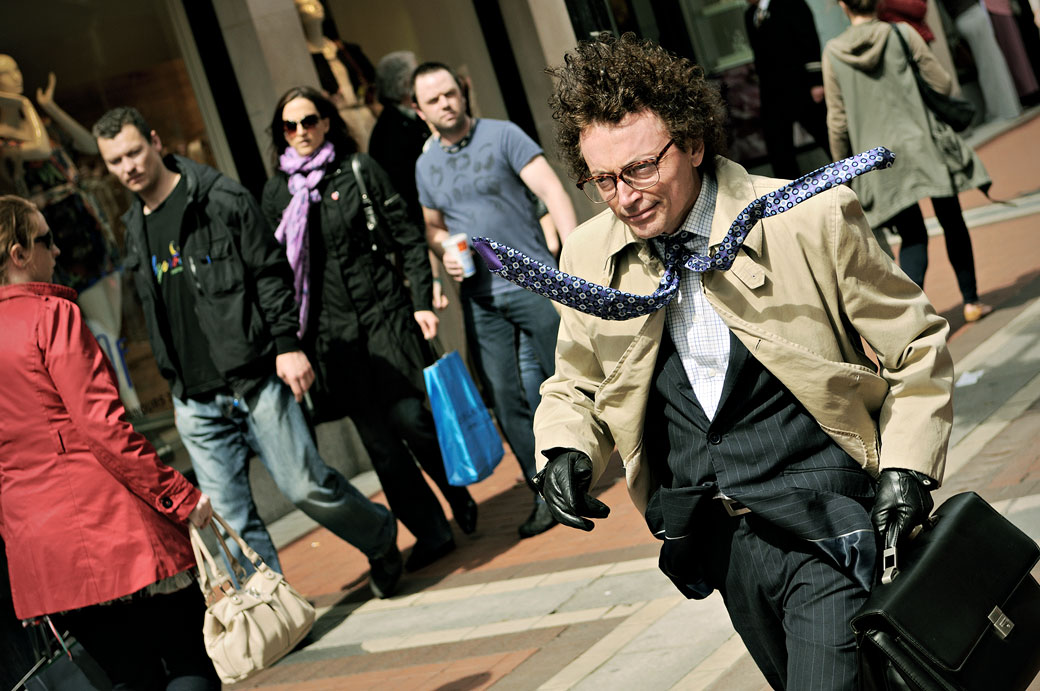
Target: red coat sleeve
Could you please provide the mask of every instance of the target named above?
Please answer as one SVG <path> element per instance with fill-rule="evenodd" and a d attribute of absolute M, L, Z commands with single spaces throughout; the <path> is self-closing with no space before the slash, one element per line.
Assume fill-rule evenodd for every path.
<path fill-rule="evenodd" d="M 141 499 L 174 522 L 185 522 L 202 494 L 182 474 L 162 462 L 149 442 L 127 422 L 111 367 L 83 319 L 78 307 L 68 300 L 49 300 L 54 307 L 50 319 L 40 319 L 37 336 L 45 367 L 63 401 L 76 432 L 104 468 Z"/>

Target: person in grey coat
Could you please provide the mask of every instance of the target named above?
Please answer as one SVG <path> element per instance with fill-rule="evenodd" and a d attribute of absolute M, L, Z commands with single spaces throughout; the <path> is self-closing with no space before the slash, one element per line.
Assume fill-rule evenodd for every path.
<path fill-rule="evenodd" d="M 892 226 L 902 239 L 898 260 L 903 271 L 922 287 L 928 264 L 927 249 L 928 237 L 918 200 L 930 197 L 944 234 L 948 253 L 962 294 L 964 319 L 972 323 L 993 310 L 979 300 L 971 241 L 957 195 L 961 191 L 978 187 L 987 190 L 991 181 L 978 157 L 949 126 L 926 109 L 902 44 L 891 32 L 900 30 L 925 81 L 935 90 L 948 94 L 953 83 L 918 33 L 906 24 L 889 24 L 876 19 L 877 0 L 838 0 L 852 24 L 841 35 L 827 42 L 822 56 L 830 150 L 834 161 L 880 145 L 891 149 L 897 157 L 893 168 L 880 174 L 859 178 L 852 183 L 872 227 Z"/>

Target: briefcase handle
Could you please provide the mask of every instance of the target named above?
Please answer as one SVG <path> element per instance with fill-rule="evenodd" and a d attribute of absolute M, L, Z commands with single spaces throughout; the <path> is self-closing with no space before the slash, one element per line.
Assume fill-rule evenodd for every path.
<path fill-rule="evenodd" d="M 899 573 L 897 553 L 897 549 L 895 545 L 886 545 L 883 551 L 882 558 L 882 570 L 881 583 L 885 585 L 892 583 Z M 938 522 L 938 516 L 931 515 L 909 535 L 907 539 L 911 540 L 917 537 L 922 531 L 931 529 Z"/>

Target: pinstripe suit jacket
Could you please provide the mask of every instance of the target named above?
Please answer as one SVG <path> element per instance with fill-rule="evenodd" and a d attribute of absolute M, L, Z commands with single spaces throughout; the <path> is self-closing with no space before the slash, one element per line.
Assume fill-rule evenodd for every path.
<path fill-rule="evenodd" d="M 756 358 L 791 391 L 835 442 L 874 476 L 884 467 L 914 469 L 941 481 L 952 418 L 952 361 L 946 345 L 948 325 L 935 311 L 923 293 L 879 248 L 853 192 L 842 186 L 819 195 L 782 214 L 757 223 L 730 271 L 706 273 L 703 283 L 706 296 L 726 324 Z M 554 375 L 544 383 L 534 426 L 539 451 L 570 447 L 588 454 L 599 478 L 615 445 L 624 463 L 630 497 L 643 512 L 654 486 L 642 441 L 646 405 L 665 320 L 664 311 L 627 321 L 606 321 L 563 307 Z M 565 243 L 560 265 L 564 271 L 629 292 L 648 294 L 658 285 L 664 269 L 645 241 L 639 239 L 608 210 L 580 226 Z M 781 181 L 749 175 L 742 167 L 719 156 L 716 171 L 719 187 L 709 243 L 718 244 L 739 212 L 754 198 L 780 187 Z M 877 354 L 879 368 L 864 354 L 863 341 Z"/>

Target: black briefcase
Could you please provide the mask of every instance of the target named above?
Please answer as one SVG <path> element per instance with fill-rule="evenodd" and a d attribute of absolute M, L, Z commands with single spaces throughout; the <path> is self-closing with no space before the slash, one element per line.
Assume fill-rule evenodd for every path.
<path fill-rule="evenodd" d="M 890 582 L 876 585 L 865 605 L 851 622 L 859 648 L 861 675 L 864 689 L 911 689 L 915 691 L 992 690 L 1009 691 L 1025 689 L 1040 671 L 1040 586 L 1029 573 L 1040 559 L 1040 546 L 972 491 L 951 497 L 935 511 L 925 528 L 898 553 L 898 563 L 886 563 L 886 567 L 898 569 Z"/>

